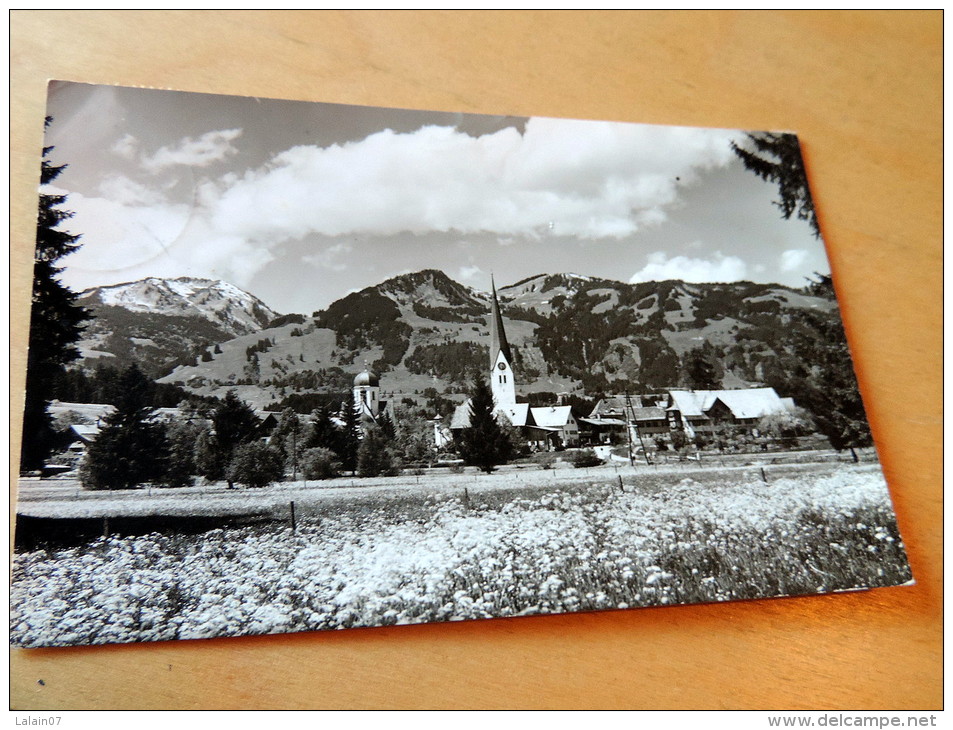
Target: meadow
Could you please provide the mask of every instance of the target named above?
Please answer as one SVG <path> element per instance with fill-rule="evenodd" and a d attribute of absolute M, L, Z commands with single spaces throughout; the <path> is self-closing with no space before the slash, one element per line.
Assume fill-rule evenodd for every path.
<path fill-rule="evenodd" d="M 835 465 L 784 474 L 765 483 L 752 469 L 703 474 L 656 474 L 623 489 L 604 473 L 550 486 L 434 490 L 332 502 L 303 511 L 294 528 L 285 522 L 216 530 L 197 535 L 158 534 L 102 538 L 78 547 L 41 549 L 15 555 L 11 591 L 11 643 L 25 647 L 201 638 L 625 608 L 832 592 L 904 584 L 912 579 L 881 471 L 874 465 Z"/>

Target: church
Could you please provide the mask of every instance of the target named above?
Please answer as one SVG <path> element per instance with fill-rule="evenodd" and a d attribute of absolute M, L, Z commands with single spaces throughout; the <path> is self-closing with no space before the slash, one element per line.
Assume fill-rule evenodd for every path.
<path fill-rule="evenodd" d="M 368 369 L 365 364 L 365 369 L 354 378 L 352 391 L 353 395 L 353 406 L 358 413 L 362 432 L 366 432 L 370 429 L 380 425 L 380 420 L 385 415 L 393 422 L 393 417 L 390 401 L 381 399 L 380 381 L 378 375 Z"/>
<path fill-rule="evenodd" d="M 507 340 L 495 285 L 491 277 L 490 339 L 488 371 L 497 420 L 503 419 L 511 425 L 519 429 L 524 438 L 535 448 L 548 449 L 579 445 L 579 426 L 571 412 L 571 406 L 530 407 L 528 403 L 518 403 L 516 399 L 516 382 L 512 366 L 513 360 L 511 349 Z M 470 400 L 455 408 L 450 425 L 450 431 L 456 434 L 469 426 L 471 417 Z"/>

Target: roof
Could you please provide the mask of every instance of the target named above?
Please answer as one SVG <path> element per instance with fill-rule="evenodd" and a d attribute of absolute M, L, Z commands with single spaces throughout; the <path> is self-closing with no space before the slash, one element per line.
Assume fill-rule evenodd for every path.
<path fill-rule="evenodd" d="M 516 403 L 499 407 L 494 411 L 496 415 L 502 413 L 509 421 L 512 426 L 524 426 L 533 424 L 533 420 L 530 416 L 530 409 L 528 403 Z"/>
<path fill-rule="evenodd" d="M 379 386 L 379 379 L 378 375 L 366 369 L 354 377 L 353 386 L 371 386 L 375 387 Z"/>
<path fill-rule="evenodd" d="M 540 427 L 560 428 L 566 426 L 572 418 L 571 410 L 571 406 L 551 406 L 547 407 L 536 407 L 531 409 L 533 420 Z"/>
<path fill-rule="evenodd" d="M 670 391 L 670 396 L 673 404 L 666 410 L 677 410 L 684 416 L 704 416 L 703 410 L 704 400 L 706 396 L 711 391 Z"/>
<path fill-rule="evenodd" d="M 597 426 L 601 426 L 621 428 L 625 428 L 625 423 L 622 419 L 612 418 L 588 417 L 590 418 L 583 417 L 579 419 L 582 422 Z"/>
<path fill-rule="evenodd" d="M 65 413 L 74 412 L 95 421 L 108 415 L 115 411 L 115 407 L 110 404 L 102 404 L 80 403 L 64 402 L 53 400 L 48 407 L 48 411 L 54 418 Z"/>
<path fill-rule="evenodd" d="M 450 419 L 449 428 L 452 430 L 460 429 L 468 427 L 470 418 L 470 401 L 469 399 L 462 404 L 457 406 L 456 407 Z"/>
<path fill-rule="evenodd" d="M 495 367 L 499 352 L 503 353 L 508 363 L 513 363 L 512 357 L 506 336 L 500 311 L 494 282 L 491 274 L 491 287 L 492 291 L 491 304 L 491 313 L 490 322 L 491 336 L 489 352 L 491 368 Z"/>
<path fill-rule="evenodd" d="M 664 409 L 657 407 L 638 407 L 631 409 L 630 418 L 636 422 L 654 420 L 667 420 L 667 416 Z"/>
<path fill-rule="evenodd" d="M 710 405 L 714 405 L 715 400 L 720 401 L 729 408 L 735 418 L 759 418 L 769 414 L 787 410 L 782 400 L 772 388 L 762 388 L 758 389 L 752 389 L 725 391 L 719 392 Z M 711 406 L 704 410 L 709 410 Z"/>
<path fill-rule="evenodd" d="M 69 427 L 84 443 L 89 443 L 95 440 L 101 430 L 98 426 L 82 424 L 74 424 Z"/>
<path fill-rule="evenodd" d="M 759 418 L 765 415 L 789 409 L 788 401 L 793 407 L 793 399 L 781 399 L 773 388 L 753 388 L 749 389 L 707 391 L 669 391 L 673 404 L 667 410 L 679 410 L 683 416 L 694 417 L 703 417 L 719 401 L 730 410 L 734 418 Z"/>
<path fill-rule="evenodd" d="M 511 425 L 520 427 L 534 425 L 528 403 L 517 403 L 495 409 L 494 413 L 503 415 Z M 450 421 L 449 428 L 455 430 L 469 427 L 471 415 L 470 406 L 471 400 L 467 399 L 464 403 L 456 407 Z"/>
<path fill-rule="evenodd" d="M 622 414 L 627 404 L 627 398 L 623 395 L 605 396 L 597 402 L 593 409 L 591 416 L 599 417 L 614 413 Z M 632 395 L 628 397 L 628 405 L 632 407 L 640 407 L 643 405 L 641 396 L 637 395 Z"/>

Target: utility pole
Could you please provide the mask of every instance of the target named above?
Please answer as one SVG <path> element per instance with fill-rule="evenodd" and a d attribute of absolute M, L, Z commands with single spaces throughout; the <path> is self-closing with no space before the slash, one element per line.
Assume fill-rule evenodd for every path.
<path fill-rule="evenodd" d="M 624 410 L 628 450 L 628 457 L 630 466 L 634 466 L 634 458 L 632 440 L 630 419 L 631 407 L 630 397 L 627 390 L 625 393 L 625 401 Z"/>
<path fill-rule="evenodd" d="M 630 412 L 634 417 L 634 412 L 631 403 L 630 397 L 627 391 L 625 395 L 626 401 L 626 423 L 629 434 L 629 447 L 630 465 L 634 465 L 634 459 L 632 454 L 631 433 L 629 422 L 629 416 Z M 637 420 L 633 418 L 636 432 L 642 449 L 647 466 L 651 464 L 648 455 Z"/>
<path fill-rule="evenodd" d="M 292 428 L 292 443 L 293 451 L 292 455 L 293 473 L 293 482 L 296 481 L 297 467 L 298 463 L 297 440 L 297 423 Z M 293 510 L 292 506 L 292 525 L 294 525 Z"/>

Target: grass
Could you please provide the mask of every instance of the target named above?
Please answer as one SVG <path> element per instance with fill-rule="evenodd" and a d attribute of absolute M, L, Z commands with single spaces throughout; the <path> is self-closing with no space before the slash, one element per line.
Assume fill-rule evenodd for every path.
<path fill-rule="evenodd" d="M 408 492 L 386 497 L 369 489 L 360 499 L 330 500 L 301 515 L 297 531 L 284 524 L 215 530 L 196 536 L 158 534 L 105 538 L 68 550 L 39 550 L 14 556 L 10 641 L 21 646 L 69 645 L 314 630 L 689 603 L 837 591 L 905 583 L 911 578 L 881 474 L 868 467 L 798 473 L 766 484 L 751 471 L 646 477 L 622 492 L 613 480 L 593 479 L 528 489 L 505 484 L 465 490 Z"/>

